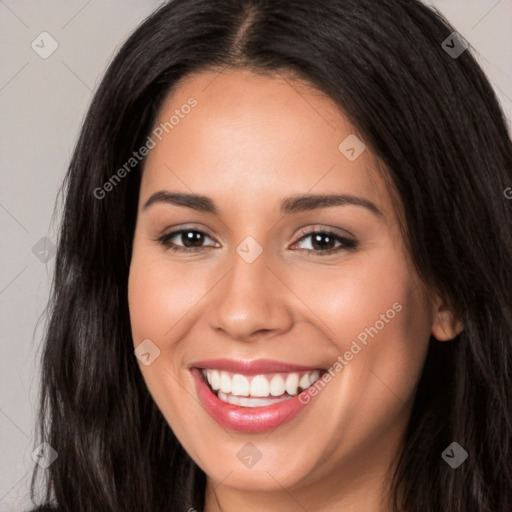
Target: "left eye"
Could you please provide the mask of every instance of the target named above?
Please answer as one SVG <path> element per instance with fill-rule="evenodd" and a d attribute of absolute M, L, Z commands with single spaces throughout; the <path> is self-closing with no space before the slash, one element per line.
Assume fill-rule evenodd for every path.
<path fill-rule="evenodd" d="M 310 239 L 309 247 L 301 247 L 309 253 L 313 252 L 320 253 L 328 253 L 337 252 L 344 249 L 354 248 L 357 244 L 355 240 L 345 237 L 329 231 L 313 231 L 302 236 L 294 245 L 298 244 L 302 241 Z M 336 242 L 340 245 L 335 246 Z"/>

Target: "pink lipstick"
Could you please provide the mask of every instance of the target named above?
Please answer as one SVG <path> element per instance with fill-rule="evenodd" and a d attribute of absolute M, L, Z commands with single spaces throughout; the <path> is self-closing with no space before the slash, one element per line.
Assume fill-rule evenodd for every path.
<path fill-rule="evenodd" d="M 191 365 L 190 370 L 194 378 L 199 399 L 207 412 L 224 428 L 251 433 L 272 430 L 290 421 L 312 401 L 308 393 L 308 388 L 316 382 L 325 371 L 317 367 L 298 365 L 269 360 L 244 361 L 229 359 L 216 359 L 196 362 Z"/>

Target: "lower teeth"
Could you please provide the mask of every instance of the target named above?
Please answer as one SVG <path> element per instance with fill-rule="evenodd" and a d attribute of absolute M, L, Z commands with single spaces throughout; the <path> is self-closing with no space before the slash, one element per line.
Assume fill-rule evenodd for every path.
<path fill-rule="evenodd" d="M 293 398 L 291 395 L 285 394 L 279 397 L 266 398 L 248 397 L 243 397 L 230 394 L 226 394 L 219 390 L 217 396 L 221 400 L 228 403 L 233 405 L 237 405 L 245 407 L 261 407 L 278 403 Z"/>

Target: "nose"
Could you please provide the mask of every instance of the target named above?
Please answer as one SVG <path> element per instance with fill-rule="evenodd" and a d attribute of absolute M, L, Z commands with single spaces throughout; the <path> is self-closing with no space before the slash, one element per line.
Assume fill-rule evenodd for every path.
<path fill-rule="evenodd" d="M 268 259 L 264 251 L 255 261 L 248 263 L 235 252 L 231 269 L 216 287 L 216 291 L 212 297 L 214 305 L 212 318 L 210 323 L 213 329 L 224 334 L 235 340 L 248 342 L 263 338 L 271 338 L 290 329 L 293 322 L 290 298 L 292 293 L 283 282 L 283 276 L 278 277 L 279 272 L 270 268 Z"/>

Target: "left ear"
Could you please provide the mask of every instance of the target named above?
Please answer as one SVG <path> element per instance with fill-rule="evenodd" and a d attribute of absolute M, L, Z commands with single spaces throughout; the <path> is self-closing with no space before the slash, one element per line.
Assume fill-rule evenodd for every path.
<path fill-rule="evenodd" d="M 443 299 L 436 295 L 436 299 L 433 304 L 432 334 L 437 340 L 442 342 L 451 340 L 457 336 L 463 329 L 463 324 L 457 319 L 453 310 Z"/>

